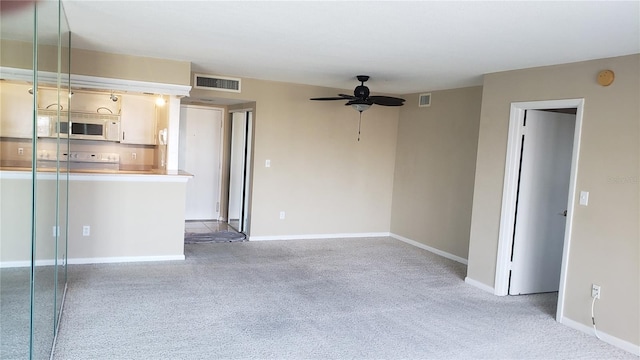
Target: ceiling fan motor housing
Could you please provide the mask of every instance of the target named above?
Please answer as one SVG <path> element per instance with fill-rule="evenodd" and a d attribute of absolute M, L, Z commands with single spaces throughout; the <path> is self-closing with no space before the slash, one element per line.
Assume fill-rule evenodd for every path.
<path fill-rule="evenodd" d="M 370 94 L 369 88 L 363 85 L 358 85 L 354 90 L 354 96 L 360 99 L 366 99 Z"/>

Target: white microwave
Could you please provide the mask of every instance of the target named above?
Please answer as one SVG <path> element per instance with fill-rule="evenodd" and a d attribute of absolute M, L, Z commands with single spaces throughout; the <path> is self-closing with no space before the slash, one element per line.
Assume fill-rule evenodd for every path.
<path fill-rule="evenodd" d="M 116 142 L 119 141 L 120 125 L 120 117 L 115 115 L 70 112 L 72 113 L 60 112 L 59 119 L 57 111 L 44 111 L 40 110 L 38 113 L 38 136 L 53 137 L 68 137 L 74 139 L 112 141 Z"/>

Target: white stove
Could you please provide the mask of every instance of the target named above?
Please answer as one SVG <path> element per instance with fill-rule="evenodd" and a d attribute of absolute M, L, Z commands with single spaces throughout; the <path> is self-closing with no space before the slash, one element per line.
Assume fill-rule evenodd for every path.
<path fill-rule="evenodd" d="M 116 153 L 106 153 L 82 151 L 74 151 L 70 152 L 61 152 L 57 158 L 62 162 L 67 162 L 69 169 L 94 169 L 115 170 L 119 170 L 120 155 Z M 39 166 L 46 167 L 55 167 L 57 159 L 55 151 L 42 150 L 38 150 L 37 155 Z"/>

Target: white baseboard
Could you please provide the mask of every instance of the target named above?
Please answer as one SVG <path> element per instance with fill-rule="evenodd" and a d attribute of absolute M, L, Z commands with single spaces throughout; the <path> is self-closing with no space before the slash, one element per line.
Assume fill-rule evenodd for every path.
<path fill-rule="evenodd" d="M 88 264 L 111 263 L 136 262 L 166 261 L 185 260 L 185 255 L 166 255 L 164 256 L 141 256 L 119 257 L 108 257 L 86 258 L 68 258 L 68 264 Z"/>
<path fill-rule="evenodd" d="M 22 261 L 8 261 L 0 262 L 0 268 L 11 268 L 30 267 L 31 265 L 31 261 L 29 260 L 24 260 Z M 51 266 L 55 265 L 55 260 L 53 259 L 47 259 L 45 260 L 36 260 L 36 266 Z"/>
<path fill-rule="evenodd" d="M 164 261 L 185 260 L 185 255 L 167 255 L 165 256 L 142 256 L 120 257 L 108 257 L 86 258 L 70 258 L 67 260 L 68 264 L 87 264 L 110 263 L 137 262 Z M 8 261 L 0 262 L 0 268 L 10 268 L 31 267 L 31 261 L 27 260 L 23 261 Z M 36 266 L 51 266 L 55 265 L 55 261 L 52 259 L 47 259 L 45 260 L 36 260 Z"/>
<path fill-rule="evenodd" d="M 621 339 L 598 330 L 598 334 L 601 340 L 614 346 L 631 353 L 637 356 L 640 356 L 640 346 Z M 594 331 L 592 326 L 585 325 L 576 321 L 570 319 L 566 317 L 562 317 L 561 323 L 567 326 L 582 332 L 586 333 L 595 337 Z"/>
<path fill-rule="evenodd" d="M 465 283 L 495 295 L 495 289 L 487 285 L 476 280 L 472 279 L 468 277 L 465 277 Z"/>
<path fill-rule="evenodd" d="M 390 232 L 389 236 L 401 241 L 428 251 L 444 257 L 466 265 L 468 264 L 468 260 L 444 251 L 434 248 L 424 244 Z"/>
<path fill-rule="evenodd" d="M 382 232 L 378 233 L 349 233 L 327 234 L 317 234 L 295 235 L 266 236 L 250 236 L 248 241 L 262 241 L 285 240 L 298 240 L 321 239 L 350 238 L 356 238 L 379 237 L 387 237 L 391 235 L 387 232 Z"/>

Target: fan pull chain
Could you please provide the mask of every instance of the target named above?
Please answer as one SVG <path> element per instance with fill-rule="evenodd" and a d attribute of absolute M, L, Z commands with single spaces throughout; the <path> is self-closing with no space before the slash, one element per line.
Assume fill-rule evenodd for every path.
<path fill-rule="evenodd" d="M 360 141 L 360 133 L 361 125 L 362 115 L 362 111 L 360 111 L 359 114 L 359 118 L 358 135 L 358 141 Z"/>

